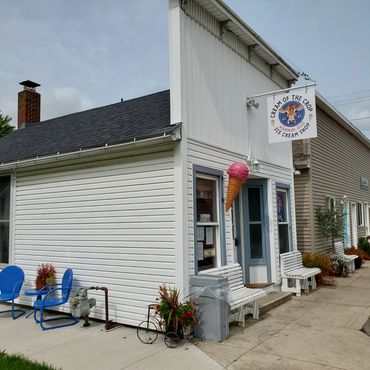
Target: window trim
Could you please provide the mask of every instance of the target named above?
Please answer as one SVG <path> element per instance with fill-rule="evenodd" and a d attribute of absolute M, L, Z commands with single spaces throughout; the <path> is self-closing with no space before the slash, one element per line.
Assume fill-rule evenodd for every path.
<path fill-rule="evenodd" d="M 217 266 L 223 266 L 227 264 L 226 238 L 225 227 L 225 215 L 223 211 L 224 207 L 224 175 L 223 171 L 199 165 L 193 165 L 193 230 L 194 230 L 193 234 L 194 264 L 194 272 L 196 276 L 198 273 L 198 264 L 196 258 L 195 250 L 197 241 L 195 236 L 196 234 L 196 229 L 199 224 L 206 226 L 218 226 L 218 231 L 215 239 L 218 241 L 217 251 L 219 251 L 219 257 L 217 260 Z M 213 222 L 199 223 L 197 222 L 196 201 L 196 182 L 197 178 L 206 178 L 216 180 L 217 205 L 218 215 L 218 221 L 217 225 Z"/>
<path fill-rule="evenodd" d="M 246 242 L 249 246 L 247 254 L 247 258 L 249 259 L 249 266 L 267 266 L 268 262 L 269 253 L 268 248 L 268 240 L 266 232 L 268 222 L 266 218 L 266 211 L 267 207 L 266 196 L 266 190 L 263 183 L 257 181 L 255 182 L 250 182 L 246 187 L 247 198 L 247 202 L 248 206 L 246 210 L 246 222 L 243 227 L 245 228 L 246 232 Z M 251 258 L 251 251 L 250 230 L 249 225 L 261 225 L 262 251 L 262 258 Z M 249 189 L 256 188 L 260 190 L 260 203 L 261 221 L 250 221 L 249 204 Z"/>
<path fill-rule="evenodd" d="M 364 204 L 361 202 L 356 202 L 357 214 L 357 226 L 360 227 L 364 227 Z"/>
<path fill-rule="evenodd" d="M 325 208 L 330 210 L 331 209 L 330 206 L 331 200 L 333 200 L 333 206 L 334 208 L 332 209 L 336 210 L 336 198 L 332 196 L 326 195 L 325 196 Z"/>
<path fill-rule="evenodd" d="M 293 245 L 293 238 L 292 211 L 292 203 L 291 199 L 292 193 L 291 185 L 290 184 L 278 183 L 278 181 L 275 185 L 275 189 L 276 193 L 275 198 L 275 207 L 276 205 L 276 196 L 279 189 L 283 190 L 287 192 L 287 214 L 288 212 L 287 218 L 288 222 L 287 223 L 288 225 L 289 251 L 293 251 L 294 250 Z M 277 209 L 276 209 L 277 231 L 279 233 L 279 223 L 277 219 Z M 280 253 L 280 243 L 279 245 L 279 255 Z M 277 235 L 279 239 L 279 234 Z"/>
<path fill-rule="evenodd" d="M 9 178 L 9 187 L 10 185 L 9 194 L 9 218 L 7 221 L 3 220 L 0 220 L 2 222 L 8 222 L 9 227 L 8 228 L 8 262 L 0 262 L 0 268 L 5 267 L 13 263 L 13 252 L 12 254 L 13 246 L 13 230 L 14 224 L 13 220 L 14 216 L 14 203 L 15 199 L 14 196 L 15 192 L 13 190 L 15 186 L 15 177 L 11 174 L 6 174 L 8 175 L 4 175 L 0 176 L 1 178 L 5 177 Z"/>

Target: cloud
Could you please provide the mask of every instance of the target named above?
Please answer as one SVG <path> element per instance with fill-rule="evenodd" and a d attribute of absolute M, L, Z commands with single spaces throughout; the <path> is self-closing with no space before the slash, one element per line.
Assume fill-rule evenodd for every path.
<path fill-rule="evenodd" d="M 17 94 L 20 89 L 18 82 L 29 79 L 42 85 L 37 89 L 41 94 L 41 119 L 45 119 L 97 106 L 101 106 L 154 92 L 168 88 L 168 47 L 167 0 L 128 0 L 120 2 L 113 0 L 93 0 L 89 1 L 55 0 L 20 1 L 3 0 L 0 15 L 0 40 L 2 47 L 2 54 L 0 60 L 1 81 L 0 88 L 0 110 L 13 118 L 13 126 L 17 123 Z"/>
<path fill-rule="evenodd" d="M 365 102 L 361 102 L 357 103 L 346 112 L 346 115 L 353 124 L 366 136 L 370 139 L 370 117 L 370 103 L 369 101 L 363 101 Z"/>
<path fill-rule="evenodd" d="M 41 98 L 41 119 L 44 120 L 65 115 L 71 113 L 77 112 L 93 108 L 94 106 L 93 102 L 86 97 L 75 87 L 69 86 L 71 87 L 56 87 L 46 88 L 44 93 Z"/>
<path fill-rule="evenodd" d="M 90 109 L 95 107 L 95 104 L 74 86 L 62 87 L 55 86 L 53 87 L 42 88 L 41 95 L 41 120 L 45 120 L 84 110 Z M 16 94 L 10 96 L 3 93 L 0 96 L 0 100 L 2 104 L 0 108 L 2 114 L 9 115 L 12 119 L 11 124 L 16 127 L 17 125 L 17 109 L 18 103 Z"/>

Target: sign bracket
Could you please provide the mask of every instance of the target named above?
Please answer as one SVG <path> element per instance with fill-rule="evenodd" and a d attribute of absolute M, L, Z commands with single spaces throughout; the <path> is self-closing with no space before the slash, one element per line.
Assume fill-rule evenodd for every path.
<path fill-rule="evenodd" d="M 256 98 L 262 97 L 264 96 L 273 95 L 285 92 L 287 93 L 293 90 L 301 89 L 310 87 L 315 86 L 316 86 L 316 83 L 300 86 L 277 90 L 259 94 L 249 97 L 247 97 L 247 101 L 246 103 L 247 107 L 253 106 L 256 104 L 252 101 Z"/>

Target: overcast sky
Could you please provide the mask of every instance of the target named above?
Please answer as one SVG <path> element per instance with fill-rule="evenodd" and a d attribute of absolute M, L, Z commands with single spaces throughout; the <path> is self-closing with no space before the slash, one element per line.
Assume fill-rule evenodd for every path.
<path fill-rule="evenodd" d="M 43 85 L 38 89 L 42 96 L 42 120 L 98 106 L 104 105 L 169 88 L 168 65 L 168 35 L 167 0 L 0 0 L 0 111 L 13 117 L 13 126 L 17 120 L 17 94 L 20 89 L 19 82 L 28 79 Z M 317 81 L 317 90 L 349 118 L 370 117 L 370 0 L 364 0 L 235 0 L 226 0 L 227 4 L 273 47 L 294 66 L 308 74 Z M 370 138 L 370 118 L 352 122 Z"/>

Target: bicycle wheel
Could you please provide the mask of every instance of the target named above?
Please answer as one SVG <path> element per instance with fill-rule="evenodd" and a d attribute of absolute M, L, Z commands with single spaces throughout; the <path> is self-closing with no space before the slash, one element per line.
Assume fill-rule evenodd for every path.
<path fill-rule="evenodd" d="M 168 348 L 173 348 L 177 347 L 177 346 L 180 341 L 180 337 L 174 332 L 167 332 L 164 339 L 165 343 Z"/>
<path fill-rule="evenodd" d="M 146 344 L 150 344 L 154 343 L 158 336 L 158 329 L 156 325 L 153 321 L 149 320 L 145 320 L 140 323 L 137 328 L 137 335 L 140 341 Z"/>

